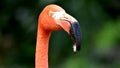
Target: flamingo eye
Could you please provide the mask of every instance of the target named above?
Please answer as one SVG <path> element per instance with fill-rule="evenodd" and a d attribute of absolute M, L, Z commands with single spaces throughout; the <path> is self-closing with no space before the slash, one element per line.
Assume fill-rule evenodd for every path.
<path fill-rule="evenodd" d="M 61 19 L 59 18 L 64 16 L 62 15 L 66 12 L 64 11 L 60 11 L 56 12 L 50 11 L 49 14 L 50 16 L 57 20 L 57 19 Z"/>
<path fill-rule="evenodd" d="M 51 10 L 49 13 L 49 16 L 53 16 L 54 14 L 53 10 L 52 12 Z"/>

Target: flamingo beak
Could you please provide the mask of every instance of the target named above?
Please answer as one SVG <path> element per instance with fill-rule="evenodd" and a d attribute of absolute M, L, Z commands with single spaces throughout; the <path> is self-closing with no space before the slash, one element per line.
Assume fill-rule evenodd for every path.
<path fill-rule="evenodd" d="M 73 47 L 73 51 L 76 52 L 80 50 L 81 46 L 81 36 L 79 23 L 76 21 L 74 22 L 69 22 L 71 26 L 70 27 L 70 32 L 69 30 L 70 34 L 70 35 L 74 43 Z"/>
<path fill-rule="evenodd" d="M 50 15 L 55 19 L 56 23 L 57 24 L 63 28 L 68 34 L 70 34 L 71 37 L 74 43 L 73 47 L 73 51 L 76 52 L 80 50 L 81 46 L 81 39 L 80 26 L 78 21 L 73 17 L 65 12 L 66 11 L 56 12 L 50 11 Z"/>
<path fill-rule="evenodd" d="M 66 14 L 65 16 L 60 19 L 63 19 L 61 20 L 65 22 L 61 22 L 60 26 L 67 32 L 69 33 L 74 43 L 73 47 L 73 51 L 76 52 L 80 50 L 81 46 L 81 39 L 80 26 L 78 21 L 70 15 Z"/>

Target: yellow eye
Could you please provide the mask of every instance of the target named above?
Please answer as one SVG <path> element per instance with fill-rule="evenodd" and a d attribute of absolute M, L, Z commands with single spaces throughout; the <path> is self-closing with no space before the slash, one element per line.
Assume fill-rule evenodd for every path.
<path fill-rule="evenodd" d="M 49 16 L 53 16 L 54 14 L 54 12 L 53 11 L 49 11 Z"/>

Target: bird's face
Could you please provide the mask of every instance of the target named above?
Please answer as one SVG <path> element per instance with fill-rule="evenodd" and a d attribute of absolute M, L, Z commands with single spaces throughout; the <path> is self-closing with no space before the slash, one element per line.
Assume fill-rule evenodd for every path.
<path fill-rule="evenodd" d="M 81 40 L 80 31 L 80 27 L 78 21 L 73 17 L 64 11 L 65 10 L 60 7 L 55 5 L 52 5 L 45 8 L 45 11 L 46 9 L 47 14 L 44 14 L 45 22 L 47 22 L 47 24 L 44 23 L 44 26 L 47 26 L 49 30 L 59 30 L 63 29 L 69 34 L 70 34 L 75 44 L 73 47 L 74 51 L 75 52 L 80 50 L 80 46 L 81 42 L 80 44 Z M 43 9 L 43 13 L 41 14 L 43 14 L 45 12 Z M 42 17 L 44 15 L 41 15 Z M 47 9 L 48 8 L 50 9 Z"/>

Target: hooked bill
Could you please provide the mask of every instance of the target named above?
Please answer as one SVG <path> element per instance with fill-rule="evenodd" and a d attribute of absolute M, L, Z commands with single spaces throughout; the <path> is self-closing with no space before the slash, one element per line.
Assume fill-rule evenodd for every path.
<path fill-rule="evenodd" d="M 74 43 L 73 47 L 73 51 L 76 52 L 80 50 L 81 44 L 81 40 L 80 27 L 78 22 L 74 22 L 70 23 L 71 25 L 70 29 L 71 28 L 70 30 L 70 34 L 72 39 Z"/>

